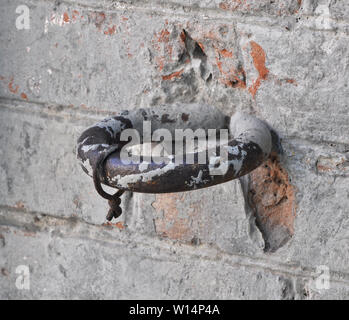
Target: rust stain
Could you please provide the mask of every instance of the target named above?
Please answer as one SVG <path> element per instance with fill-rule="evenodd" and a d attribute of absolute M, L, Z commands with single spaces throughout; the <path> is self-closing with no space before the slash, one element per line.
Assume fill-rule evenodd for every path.
<path fill-rule="evenodd" d="M 253 85 L 249 88 L 249 91 L 252 95 L 254 99 L 257 92 L 257 91 L 261 84 L 261 80 L 266 80 L 269 72 L 265 65 L 266 59 L 266 55 L 263 49 L 260 45 L 253 41 L 250 42 L 251 48 L 251 54 L 253 61 L 255 67 L 259 74 L 258 78 L 254 81 Z"/>
<path fill-rule="evenodd" d="M 273 154 L 265 164 L 254 170 L 250 175 L 251 180 L 250 185 L 250 199 L 252 204 L 256 210 L 256 219 L 261 228 L 262 234 L 271 234 L 276 227 L 283 226 L 286 233 L 285 237 L 294 235 L 294 222 L 296 213 L 295 194 L 295 189 L 291 184 L 289 180 L 288 174 L 285 169 L 281 167 L 279 160 L 276 154 Z"/>
<path fill-rule="evenodd" d="M 14 82 L 13 76 L 10 80 L 9 84 L 8 85 L 9 91 L 14 94 L 16 94 L 18 92 L 19 86 L 17 85 L 14 86 L 13 80 Z"/>
<path fill-rule="evenodd" d="M 21 96 L 22 99 L 27 100 L 28 100 L 28 98 L 26 94 L 22 92 L 20 96 Z"/>
<path fill-rule="evenodd" d="M 181 69 L 181 70 L 174 72 L 169 75 L 162 76 L 162 79 L 165 80 L 170 80 L 174 78 L 179 78 L 183 72 L 184 70 L 185 69 Z"/>

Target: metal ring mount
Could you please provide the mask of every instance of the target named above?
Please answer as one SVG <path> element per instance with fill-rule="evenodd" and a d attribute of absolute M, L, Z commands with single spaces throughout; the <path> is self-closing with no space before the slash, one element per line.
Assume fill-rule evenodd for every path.
<path fill-rule="evenodd" d="M 195 104 L 163 106 L 150 109 L 140 109 L 122 112 L 116 116 L 105 119 L 84 131 L 78 140 L 77 155 L 85 172 L 94 178 L 96 189 L 101 196 L 114 202 L 114 209 L 123 190 L 146 193 L 162 193 L 186 191 L 208 187 L 235 179 L 249 173 L 263 163 L 269 156 L 273 148 L 279 144 L 277 136 L 266 123 L 251 115 L 236 113 L 230 118 L 212 106 Z M 199 152 L 194 153 L 194 163 L 188 163 L 187 154 L 181 163 L 176 161 L 176 154 L 169 163 L 157 163 L 153 161 L 147 162 L 145 167 L 143 162 L 125 164 L 121 161 L 120 156 L 121 149 L 127 142 L 121 141 L 120 136 L 124 129 L 137 129 L 140 134 L 143 130 L 144 121 L 150 121 L 152 132 L 158 129 L 168 129 L 173 135 L 176 129 L 202 129 L 206 131 L 210 129 L 228 129 L 230 137 L 228 144 L 224 147 L 228 155 L 224 160 L 221 156 L 222 146 L 217 146 L 211 155 L 207 151 L 205 164 L 197 161 L 200 157 Z M 109 195 L 101 188 L 101 183 L 121 190 L 114 195 Z M 223 174 L 212 174 L 212 170 L 217 166 L 217 159 L 220 166 L 223 161 L 227 168 Z M 212 154 L 214 154 L 214 160 L 212 163 Z"/>

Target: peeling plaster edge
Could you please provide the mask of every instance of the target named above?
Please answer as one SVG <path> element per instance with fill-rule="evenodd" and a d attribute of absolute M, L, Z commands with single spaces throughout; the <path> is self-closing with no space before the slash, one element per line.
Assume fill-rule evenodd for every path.
<path fill-rule="evenodd" d="M 297 261 L 287 265 L 271 259 L 259 258 L 244 255 L 232 254 L 223 251 L 215 247 L 206 245 L 194 246 L 183 244 L 173 240 L 166 240 L 130 232 L 126 230 L 116 230 L 115 228 L 102 226 L 89 223 L 78 218 L 70 218 L 56 217 L 49 214 L 21 209 L 4 205 L 0 205 L 0 228 L 5 227 L 18 229 L 26 232 L 31 231 L 37 233 L 49 233 L 53 236 L 71 238 L 94 241 L 115 247 L 115 245 L 131 250 L 135 250 L 139 256 L 151 257 L 153 259 L 167 261 L 177 261 L 181 258 L 196 260 L 201 260 L 221 263 L 236 268 L 248 268 L 254 270 L 263 270 L 272 274 L 277 275 L 310 280 L 314 279 L 315 268 L 302 266 Z M 341 284 L 349 287 L 349 273 L 330 270 L 331 283 Z M 176 244 L 176 253 L 173 253 L 173 245 Z"/>
<path fill-rule="evenodd" d="M 248 193 L 249 192 L 250 176 L 248 173 L 247 175 L 240 177 L 239 180 L 240 185 L 244 199 L 244 208 L 246 216 L 248 220 L 249 226 L 249 236 L 253 243 L 255 243 L 257 247 L 263 251 L 264 251 L 265 245 L 265 241 L 261 232 L 256 222 L 256 220 L 255 209 L 250 205 L 250 201 Z"/>

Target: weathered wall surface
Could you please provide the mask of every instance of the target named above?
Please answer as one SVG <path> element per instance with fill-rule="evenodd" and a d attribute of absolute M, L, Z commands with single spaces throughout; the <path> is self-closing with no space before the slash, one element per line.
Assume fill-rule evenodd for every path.
<path fill-rule="evenodd" d="M 0 25 L 0 298 L 101 298 L 306 299 L 349 299 L 349 17 L 349 3 L 343 0 L 278 0 L 274 1 L 232 0 L 198 1 L 176 0 L 106 1 L 86 0 L 62 1 L 40 0 L 35 1 L 1 0 Z M 202 101 L 214 105 L 230 116 L 237 110 L 255 114 L 268 122 L 279 132 L 285 152 L 281 158 L 274 157 L 247 177 L 211 188 L 187 193 L 156 195 L 126 194 L 123 201 L 124 212 L 116 224 L 105 225 L 106 203 L 94 190 L 92 180 L 79 168 L 75 154 L 76 139 L 85 127 L 120 110 L 159 105 L 165 103 Z M 30 29 L 16 29 L 16 8 L 23 3 L 30 9 Z M 16 268 L 21 265 L 29 266 L 30 290 L 16 288 Z"/>

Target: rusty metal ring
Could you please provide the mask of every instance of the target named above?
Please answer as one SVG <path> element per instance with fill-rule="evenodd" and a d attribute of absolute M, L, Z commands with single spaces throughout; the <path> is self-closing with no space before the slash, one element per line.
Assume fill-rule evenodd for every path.
<path fill-rule="evenodd" d="M 77 154 L 84 171 L 94 178 L 97 191 L 104 197 L 110 200 L 113 196 L 106 193 L 101 187 L 100 183 L 123 190 L 147 193 L 161 193 L 185 191 L 207 187 L 226 182 L 244 175 L 255 169 L 268 158 L 272 149 L 276 144 L 277 136 L 266 123 L 250 115 L 239 113 L 235 113 L 230 119 L 216 108 L 206 105 L 191 104 L 187 105 L 163 106 L 151 109 L 140 109 L 122 112 L 117 116 L 105 119 L 84 131 L 78 140 Z M 212 175 L 212 157 L 207 154 L 206 163 L 202 164 L 198 163 L 199 153 L 194 154 L 195 163 L 188 164 L 184 154 L 184 162 L 177 164 L 176 157 L 169 163 L 159 164 L 151 161 L 145 166 L 140 163 L 124 164 L 120 158 L 120 150 L 126 144 L 120 140 L 121 131 L 134 128 L 142 133 L 144 121 L 151 121 L 152 132 L 163 127 L 173 133 L 178 128 L 195 130 L 199 128 L 206 130 L 211 129 L 228 129 L 231 137 L 226 147 L 228 154 L 226 161 L 227 169 L 224 174 Z M 217 147 L 215 151 L 215 161 L 220 159 L 221 148 Z"/>

